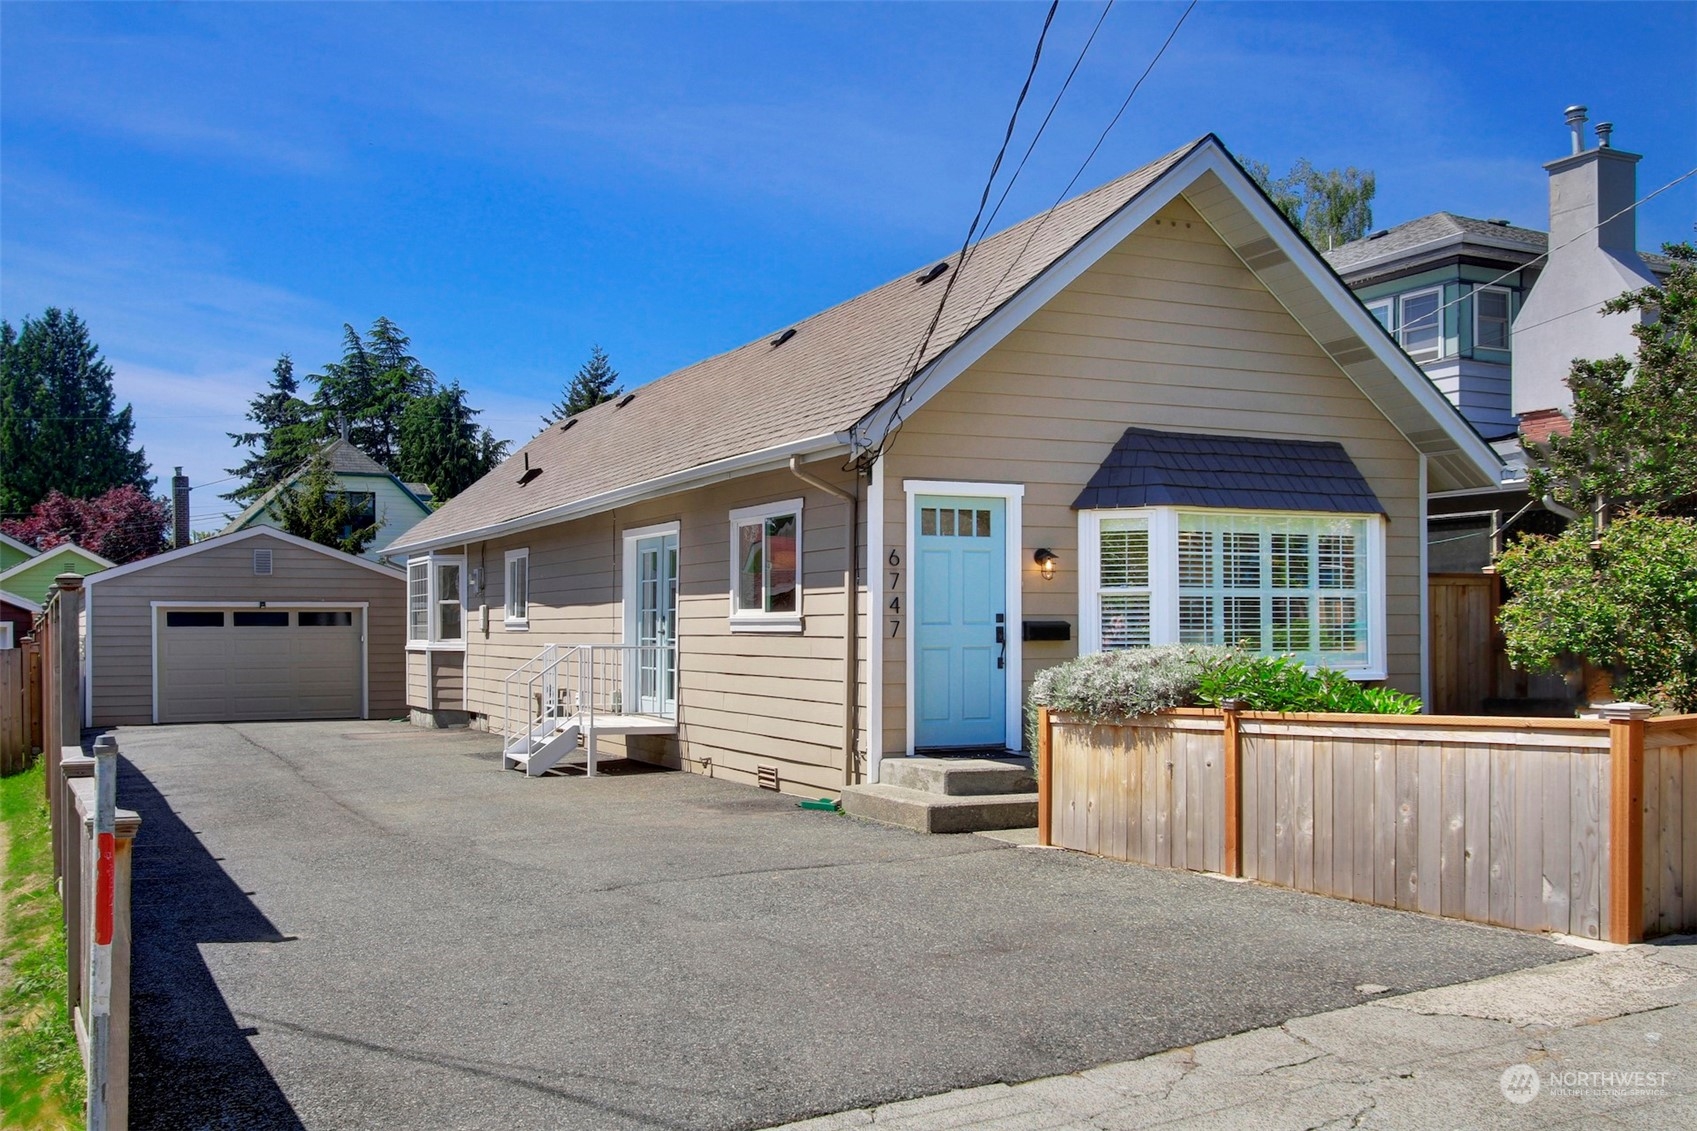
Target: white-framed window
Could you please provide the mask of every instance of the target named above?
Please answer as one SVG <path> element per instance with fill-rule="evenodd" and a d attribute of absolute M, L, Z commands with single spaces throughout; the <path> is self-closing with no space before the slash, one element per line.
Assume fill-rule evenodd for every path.
<path fill-rule="evenodd" d="M 1510 293 L 1507 289 L 1494 287 L 1484 287 L 1474 290 L 1474 348 L 1505 350 L 1510 349 L 1511 308 Z"/>
<path fill-rule="evenodd" d="M 1388 297 L 1367 302 L 1366 306 L 1370 314 L 1383 326 L 1388 330 L 1395 332 L 1394 317 L 1395 300 Z"/>
<path fill-rule="evenodd" d="M 1362 679 L 1385 677 L 1383 518 L 1377 515 L 1226 511 L 1165 507 L 1080 512 L 1080 635 L 1083 652 L 1169 643 L 1225 644 L 1263 655 L 1293 655 L 1308 665 L 1340 669 Z"/>
<path fill-rule="evenodd" d="M 1442 288 L 1431 288 L 1407 293 L 1398 297 L 1397 337 L 1404 349 L 1416 360 L 1432 360 L 1442 353 Z"/>
<path fill-rule="evenodd" d="M 510 629 L 528 629 L 528 572 L 529 552 L 527 547 L 505 552 L 504 558 L 504 625 Z"/>
<path fill-rule="evenodd" d="M 14 641 L 14 626 L 10 621 L 0 622 L 0 650 L 10 649 L 15 646 Z"/>
<path fill-rule="evenodd" d="M 465 643 L 465 564 L 462 556 L 429 555 L 408 560 L 408 648 L 463 648 Z"/>
<path fill-rule="evenodd" d="M 802 523 L 803 501 L 797 498 L 731 510 L 730 515 L 731 580 L 730 599 L 730 623 L 733 630 L 796 632 L 802 629 Z"/>

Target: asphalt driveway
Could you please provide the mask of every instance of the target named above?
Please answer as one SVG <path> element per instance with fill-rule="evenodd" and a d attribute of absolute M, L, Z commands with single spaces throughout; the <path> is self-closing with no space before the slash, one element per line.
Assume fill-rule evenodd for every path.
<path fill-rule="evenodd" d="M 133 1125 L 137 1127 L 748 1128 L 970 1085 L 1030 1079 L 1135 1057 L 1360 1002 L 1362 983 L 1413 991 L 1575 955 L 1542 938 L 962 836 L 931 838 L 796 809 L 794 799 L 694 776 L 663 772 L 533 780 L 499 771 L 492 737 L 378 722 L 138 728 L 122 731 L 121 803 L 144 817 L 134 852 Z"/>

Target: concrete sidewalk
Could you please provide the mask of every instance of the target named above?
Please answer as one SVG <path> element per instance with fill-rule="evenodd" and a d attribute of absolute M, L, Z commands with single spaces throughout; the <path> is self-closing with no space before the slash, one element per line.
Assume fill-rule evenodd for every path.
<path fill-rule="evenodd" d="M 1013 1085 L 993 1084 L 788 1124 L 785 1131 L 834 1131 L 872 1125 L 897 1131 L 1182 1128 L 1468 1128 L 1479 1127 L 1664 1128 L 1697 1126 L 1697 937 L 1686 937 L 1399 996 L 1086 1071 Z"/>

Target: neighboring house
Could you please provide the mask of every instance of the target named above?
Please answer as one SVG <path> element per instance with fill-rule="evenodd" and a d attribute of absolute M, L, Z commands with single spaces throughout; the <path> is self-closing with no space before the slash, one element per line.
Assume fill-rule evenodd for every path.
<path fill-rule="evenodd" d="M 1544 165 L 1551 179 L 1549 232 L 1440 212 L 1380 231 L 1325 253 L 1325 258 L 1467 418 L 1494 445 L 1511 470 L 1508 482 L 1494 489 L 1439 494 L 1432 501 L 1430 565 L 1434 572 L 1479 572 L 1492 558 L 1492 532 L 1527 506 L 1520 432 L 1539 440 L 1565 427 L 1572 396 L 1564 384 L 1573 359 L 1635 354 L 1634 314 L 1598 314 L 1601 303 L 1631 289 L 1652 285 L 1669 270 L 1665 256 L 1635 250 L 1636 155 L 1611 148 L 1609 123 L 1596 126 L 1597 145 L 1584 145 L 1585 107 L 1568 110 L 1573 153 Z"/>
<path fill-rule="evenodd" d="M 112 567 L 113 563 L 101 556 L 74 543 L 67 542 L 39 553 L 0 573 L 0 588 L 16 594 L 38 605 L 44 602 L 55 578 L 60 574 L 73 573 L 86 577 Z"/>
<path fill-rule="evenodd" d="M 603 737 L 630 723 L 626 752 L 705 773 L 816 795 L 879 776 L 881 759 L 922 751 L 1020 750 L 1024 693 L 1037 670 L 1083 651 L 1174 641 L 1240 642 L 1418 692 L 1424 649 L 1423 503 L 1428 492 L 1491 486 L 1501 474 L 1495 455 L 1266 199 L 1213 135 L 978 244 L 964 269 L 952 258 L 556 424 L 409 533 L 391 552 L 409 555 L 408 701 L 416 718 L 577 735 L 593 705 Z M 944 315 L 913 363 L 953 275 Z"/>
<path fill-rule="evenodd" d="M 8 571 L 20 563 L 36 556 L 38 552 L 34 547 L 0 532 L 0 574 Z"/>
<path fill-rule="evenodd" d="M 293 719 L 389 717 L 405 710 L 403 659 L 405 580 L 399 571 L 262 526 L 216 537 L 97 574 L 85 583 L 86 720 L 90 726 Z"/>
<path fill-rule="evenodd" d="M 339 490 L 347 494 L 361 515 L 363 524 L 377 522 L 379 530 L 376 536 L 363 555 L 374 561 L 384 557 L 386 549 L 432 511 L 427 490 L 421 496 L 420 485 L 408 485 L 343 438 L 327 442 L 321 451 L 330 461 Z M 219 533 L 226 534 L 259 526 L 279 527 L 275 505 L 277 498 L 304 475 L 307 468 L 303 467 L 258 498 Z"/>
<path fill-rule="evenodd" d="M 35 619 L 42 611 L 42 605 L 10 592 L 0 589 L 0 650 L 18 646 L 24 638 L 32 634 Z"/>

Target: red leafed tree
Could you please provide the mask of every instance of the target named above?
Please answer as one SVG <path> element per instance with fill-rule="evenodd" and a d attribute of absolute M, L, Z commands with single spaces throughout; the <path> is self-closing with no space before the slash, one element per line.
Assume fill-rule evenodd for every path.
<path fill-rule="evenodd" d="M 27 518 L 0 522 L 0 532 L 43 551 L 71 541 L 119 565 L 157 554 L 166 548 L 171 521 L 170 507 L 163 501 L 153 499 L 134 485 L 124 485 L 92 499 L 71 498 L 55 490 L 37 504 Z"/>

